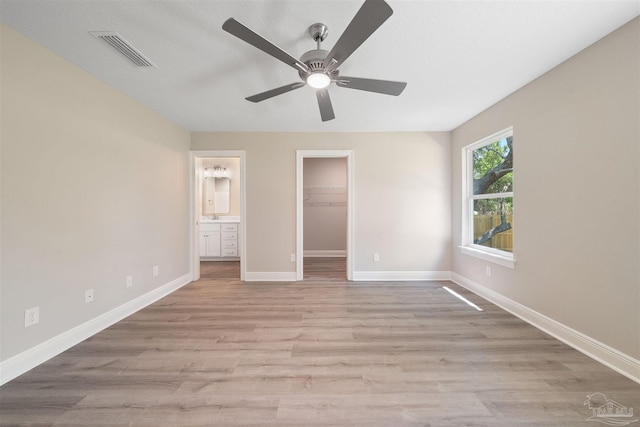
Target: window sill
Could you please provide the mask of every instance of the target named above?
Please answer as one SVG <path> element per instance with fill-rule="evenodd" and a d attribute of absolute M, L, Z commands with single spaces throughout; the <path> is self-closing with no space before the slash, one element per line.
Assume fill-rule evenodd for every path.
<path fill-rule="evenodd" d="M 466 246 L 459 246 L 461 253 L 470 256 L 474 257 L 490 262 L 509 268 L 514 269 L 516 260 L 512 257 L 497 254 Z"/>

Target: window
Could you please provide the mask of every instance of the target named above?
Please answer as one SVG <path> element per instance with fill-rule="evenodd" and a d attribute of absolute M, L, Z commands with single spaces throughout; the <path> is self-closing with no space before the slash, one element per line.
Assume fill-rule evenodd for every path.
<path fill-rule="evenodd" d="M 509 128 L 463 148 L 463 196 L 462 253 L 480 258 L 513 268 L 514 263 L 513 250 L 514 215 L 513 150 L 513 129 Z"/>

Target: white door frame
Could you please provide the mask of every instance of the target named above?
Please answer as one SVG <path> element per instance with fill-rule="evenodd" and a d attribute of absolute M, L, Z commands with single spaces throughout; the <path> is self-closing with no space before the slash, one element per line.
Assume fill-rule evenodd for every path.
<path fill-rule="evenodd" d="M 240 231 L 239 235 L 240 275 L 240 280 L 244 282 L 246 271 L 246 238 L 247 234 L 246 223 L 246 155 L 244 150 L 208 150 L 204 151 L 190 151 L 190 222 L 191 248 L 190 252 L 191 270 L 194 281 L 200 279 L 199 228 L 200 213 L 198 209 L 198 199 L 203 178 L 202 173 L 202 160 L 208 158 L 239 158 L 240 164 Z"/>
<path fill-rule="evenodd" d="M 347 268 L 347 280 L 353 280 L 353 253 L 354 241 L 353 236 L 354 230 L 353 223 L 354 217 L 353 213 L 354 199 L 353 168 L 354 158 L 354 154 L 352 150 L 296 150 L 296 199 L 297 203 L 296 216 L 296 280 L 303 280 L 303 258 L 304 246 L 303 231 L 304 227 L 303 220 L 303 205 L 304 193 L 303 170 L 304 158 L 347 158 L 347 260 L 346 264 Z"/>

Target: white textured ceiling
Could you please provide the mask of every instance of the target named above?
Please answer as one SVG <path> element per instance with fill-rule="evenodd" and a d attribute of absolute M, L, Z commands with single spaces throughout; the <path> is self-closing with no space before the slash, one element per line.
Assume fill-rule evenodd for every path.
<path fill-rule="evenodd" d="M 362 0 L 233 0 L 229 1 L 147 0 L 0 0 L 1 21 L 190 131 L 402 131 L 451 130 L 475 115 L 640 14 L 640 1 L 413 1 L 387 0 L 395 13 L 339 68 L 343 75 L 409 82 L 399 98 L 333 86 L 329 89 L 337 119 L 322 123 L 314 92 L 307 87 L 255 104 L 243 98 L 299 80 L 295 70 L 220 29 L 228 17 L 233 17 L 296 57 L 316 47 L 306 31 L 315 21 L 329 25 L 329 36 L 322 46 L 329 51 L 361 5 Z M 103 43 L 90 36 L 89 31 L 117 31 L 159 67 L 147 69 L 136 68 Z"/>

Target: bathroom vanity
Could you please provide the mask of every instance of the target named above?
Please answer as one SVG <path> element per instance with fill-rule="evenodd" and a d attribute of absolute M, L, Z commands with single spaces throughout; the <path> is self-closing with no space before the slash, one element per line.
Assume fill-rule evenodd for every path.
<path fill-rule="evenodd" d="M 230 261 L 239 260 L 239 242 L 240 224 L 239 217 L 233 217 L 230 216 L 217 219 L 212 219 L 209 217 L 202 217 L 199 222 L 200 230 L 200 258 L 204 261 Z"/>

